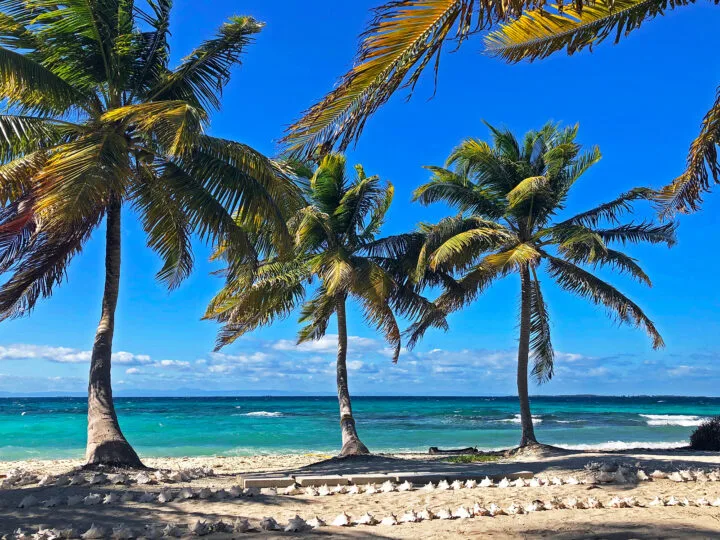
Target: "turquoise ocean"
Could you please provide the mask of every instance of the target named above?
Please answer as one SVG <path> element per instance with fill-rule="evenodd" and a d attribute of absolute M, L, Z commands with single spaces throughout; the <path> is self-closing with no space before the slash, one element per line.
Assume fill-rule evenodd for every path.
<path fill-rule="evenodd" d="M 333 397 L 205 397 L 201 398 L 115 398 L 122 430 L 142 456 L 244 455 L 266 453 L 334 452 L 339 448 L 337 400 Z M 720 414 L 720 398 L 563 396 L 532 398 L 537 435 L 543 442 L 579 449 L 620 449 L 636 447 L 665 448 L 685 445 L 694 427 L 708 417 Z M 492 449 L 515 446 L 519 437 L 518 403 L 515 397 L 356 397 L 353 401 L 358 430 L 364 442 L 374 451 L 427 451 L 429 446 Z M 86 401 L 80 398 L 2 398 L 0 402 L 0 460 L 83 457 L 85 443 Z"/>

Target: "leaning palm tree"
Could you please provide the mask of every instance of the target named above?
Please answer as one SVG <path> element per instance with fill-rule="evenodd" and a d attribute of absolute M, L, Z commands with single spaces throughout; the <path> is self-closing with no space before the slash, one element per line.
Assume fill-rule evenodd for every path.
<path fill-rule="evenodd" d="M 520 275 L 519 335 L 517 377 L 522 432 L 520 447 L 536 444 L 528 392 L 528 365 L 533 360 L 532 374 L 540 384 L 553 377 L 554 353 L 551 340 L 549 311 L 542 293 L 539 273 L 544 265 L 548 275 L 563 289 L 604 307 L 617 321 L 643 328 L 651 338 L 653 348 L 663 347 L 663 341 L 654 324 L 637 305 L 611 285 L 593 274 L 591 270 L 606 267 L 629 275 L 644 284 L 651 285 L 650 280 L 634 259 L 610 245 L 643 242 L 673 245 L 675 224 L 654 225 L 646 222 L 621 224 L 620 217 L 631 208 L 632 201 L 653 197 L 652 190 L 637 188 L 593 209 L 562 220 L 556 219 L 573 185 L 601 156 L 597 148 L 584 152 L 576 142 L 577 126 L 562 129 L 551 123 L 536 131 L 531 131 L 519 142 L 511 132 L 490 127 L 493 143 L 472 139 L 465 140 L 451 153 L 446 168 L 432 167 L 431 181 L 415 190 L 414 198 L 422 204 L 444 202 L 459 210 L 460 214 L 443 220 L 436 225 L 425 225 L 426 241 L 418 259 L 418 272 L 421 276 L 426 270 L 454 272 L 458 279 L 448 284 L 435 302 L 437 312 L 428 311 L 409 328 L 409 346 L 413 346 L 437 320 L 444 327 L 444 317 L 474 301 L 493 283 L 511 274 Z"/>
<path fill-rule="evenodd" d="M 393 360 L 397 361 L 401 345 L 401 335 L 394 311 L 413 317 L 430 305 L 404 279 L 400 254 L 405 246 L 420 246 L 419 235 L 377 238 L 392 200 L 394 190 L 391 184 L 382 185 L 378 176 L 367 176 L 360 165 L 355 166 L 355 179 L 349 180 L 344 155 L 328 154 L 321 161 L 304 186 L 306 205 L 288 217 L 288 224 L 294 239 L 293 255 L 272 253 L 261 261 L 254 275 L 229 276 L 224 287 L 211 301 L 205 317 L 223 323 L 217 342 L 218 349 L 231 343 L 240 336 L 285 317 L 300 305 L 300 322 L 306 323 L 298 335 L 298 344 L 324 337 L 332 316 L 336 315 L 338 338 L 336 373 L 342 441 L 340 456 L 368 454 L 368 450 L 358 436 L 352 410 L 346 361 L 348 349 L 346 305 L 351 298 L 357 301 L 367 322 L 380 331 L 393 349 Z M 306 300 L 307 289 L 314 280 L 318 283 L 311 298 Z M 254 229 L 254 224 L 244 224 L 247 228 Z M 228 258 L 221 248 L 221 256 Z"/>
<path fill-rule="evenodd" d="M 281 239 L 284 208 L 298 197 L 294 186 L 275 163 L 245 145 L 205 135 L 210 113 L 219 107 L 221 93 L 230 76 L 230 70 L 262 25 L 248 17 L 235 17 L 221 27 L 216 36 L 200 45 L 174 69 L 168 68 L 170 0 L 150 0 L 143 5 L 126 0 L 26 1 L 0 1 L 0 97 L 9 108 L 0 118 L 0 270 L 6 277 L 0 289 L 0 320 L 28 315 L 41 297 L 49 297 L 64 278 L 71 262 L 105 219 L 105 284 L 101 315 L 91 355 L 88 400 L 87 464 L 143 465 L 120 429 L 112 399 L 111 364 L 115 312 L 119 291 L 122 206 L 131 206 L 139 217 L 151 247 L 163 260 L 157 277 L 171 288 L 176 288 L 193 269 L 192 234 L 208 242 L 222 241 L 232 246 L 240 263 L 254 262 L 252 243 L 232 218 L 235 213 L 266 216 Z"/>
<path fill-rule="evenodd" d="M 571 53 L 595 45 L 609 37 L 618 41 L 646 21 L 671 10 L 693 5 L 695 0 L 577 0 L 550 5 L 541 0 L 520 0 L 513 2 L 493 2 L 489 0 L 392 0 L 376 8 L 370 23 L 362 35 L 354 67 L 344 74 L 334 89 L 306 111 L 302 117 L 290 127 L 284 141 L 290 151 L 299 156 L 308 155 L 320 149 L 326 151 L 337 145 L 341 151 L 358 138 L 368 118 L 400 88 L 412 90 L 426 67 L 432 63 L 437 78 L 441 49 L 447 45 L 456 47 L 479 31 L 501 28 L 487 37 L 486 44 L 489 53 L 501 56 L 510 62 L 543 58 L 564 49 Z M 717 154 L 720 141 L 720 86 L 715 102 L 703 120 L 701 133 L 691 146 L 685 172 L 659 194 L 667 213 L 696 210 L 712 181 L 720 183 L 720 161 Z M 720 0 L 709 0 L 719 6 Z"/>

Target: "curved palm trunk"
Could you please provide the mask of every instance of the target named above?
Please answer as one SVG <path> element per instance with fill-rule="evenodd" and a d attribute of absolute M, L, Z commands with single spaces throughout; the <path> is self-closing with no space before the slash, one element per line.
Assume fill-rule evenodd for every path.
<path fill-rule="evenodd" d="M 340 412 L 340 422 L 342 437 L 342 448 L 339 455 L 344 456 L 370 454 L 369 450 L 360 440 L 355 427 L 355 422 L 352 413 L 351 401 L 349 392 L 346 362 L 347 350 L 347 327 L 345 303 L 345 298 L 339 298 L 337 306 L 338 338 L 337 371 L 337 387 Z"/>
<path fill-rule="evenodd" d="M 119 291 L 121 248 L 121 206 L 119 202 L 114 202 L 109 205 L 107 215 L 106 250 L 106 275 L 101 317 L 97 330 L 91 358 L 88 394 L 88 431 L 86 457 L 88 465 L 98 464 L 119 465 L 133 467 L 144 467 L 139 457 L 122 434 L 113 403 L 111 381 L 111 360 L 115 313 Z"/>
<path fill-rule="evenodd" d="M 519 446 L 522 447 L 537 443 L 534 432 L 533 422 L 530 407 L 528 389 L 528 376 L 531 306 L 531 283 L 529 270 L 526 265 L 520 268 L 521 284 L 521 303 L 520 326 L 520 335 L 518 351 L 517 386 L 520 405 L 521 426 L 522 432 Z"/>

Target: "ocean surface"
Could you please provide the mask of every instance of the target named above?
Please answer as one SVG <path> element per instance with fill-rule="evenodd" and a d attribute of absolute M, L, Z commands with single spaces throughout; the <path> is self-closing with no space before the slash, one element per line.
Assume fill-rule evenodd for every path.
<path fill-rule="evenodd" d="M 264 453 L 335 452 L 340 447 L 337 402 L 334 397 L 213 397 L 209 398 L 115 398 L 122 430 L 142 456 L 242 455 Z M 538 438 L 544 442 L 577 449 L 619 449 L 637 447 L 673 447 L 685 445 L 692 430 L 706 418 L 720 414 L 720 398 L 674 397 L 619 397 L 574 396 L 570 397 L 536 397 L 531 400 Z M 358 431 L 363 441 L 374 451 L 427 451 L 429 446 L 492 449 L 515 446 L 519 438 L 518 400 L 512 397 L 355 397 L 353 402 Z M 0 402 L 0 460 L 39 458 L 80 458 L 85 453 L 86 401 L 80 398 L 2 398 Z"/>

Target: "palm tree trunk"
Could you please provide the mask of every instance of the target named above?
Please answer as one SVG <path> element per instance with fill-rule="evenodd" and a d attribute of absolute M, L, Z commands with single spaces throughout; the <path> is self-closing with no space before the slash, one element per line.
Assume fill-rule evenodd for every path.
<path fill-rule="evenodd" d="M 139 457 L 122 434 L 113 403 L 111 381 L 111 361 L 115 314 L 119 290 L 121 251 L 121 204 L 118 200 L 109 205 L 107 215 L 105 274 L 105 284 L 101 317 L 97 330 L 91 358 L 88 394 L 88 432 L 86 454 L 87 465 L 103 464 L 136 467 L 144 467 Z"/>
<path fill-rule="evenodd" d="M 338 338 L 337 371 L 337 387 L 340 412 L 340 422 L 342 437 L 342 448 L 339 456 L 370 454 L 369 450 L 360 440 L 355 427 L 355 423 L 352 413 L 351 401 L 349 392 L 346 362 L 347 352 L 347 328 L 345 298 L 341 297 L 338 301 L 337 306 Z"/>
<path fill-rule="evenodd" d="M 520 335 L 518 353 L 517 383 L 520 406 L 521 425 L 522 433 L 519 447 L 523 447 L 537 443 L 534 432 L 533 422 L 530 407 L 528 389 L 528 373 L 530 329 L 531 291 L 531 283 L 529 269 L 523 265 L 520 269 L 521 283 L 521 298 Z"/>

